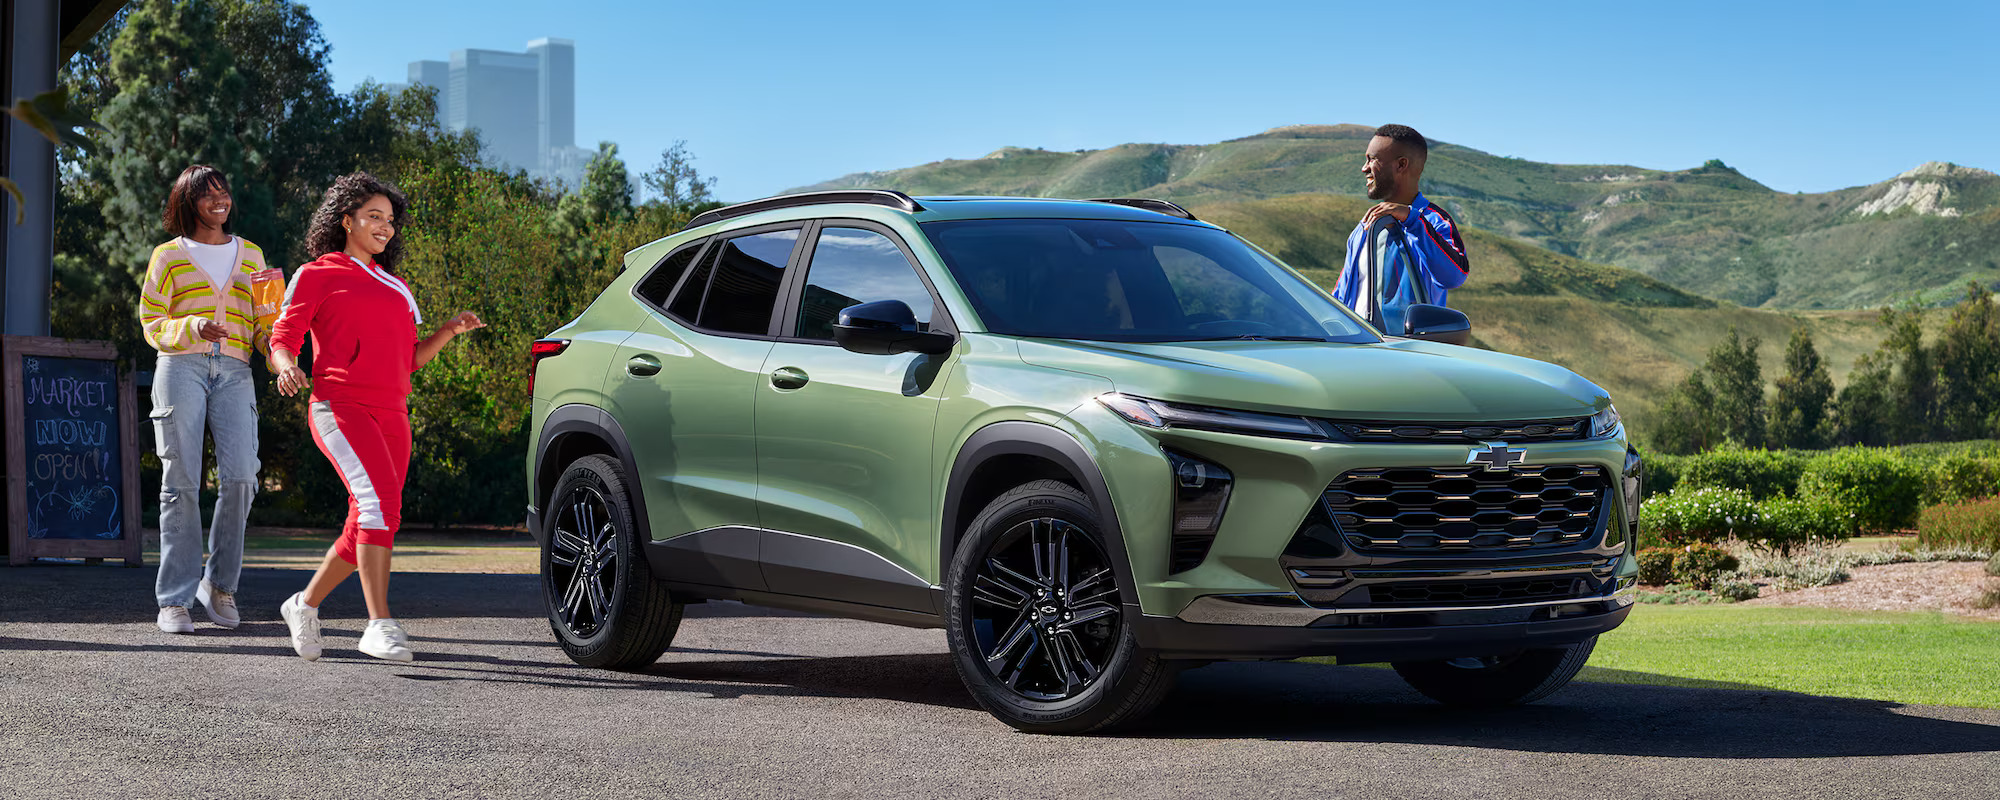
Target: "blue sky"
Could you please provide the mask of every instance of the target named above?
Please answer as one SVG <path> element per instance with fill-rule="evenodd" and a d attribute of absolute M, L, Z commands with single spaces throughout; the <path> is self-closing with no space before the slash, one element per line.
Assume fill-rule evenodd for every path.
<path fill-rule="evenodd" d="M 1404 122 L 1437 139 L 1531 160 L 1682 169 L 1716 157 L 1776 190 L 1812 192 L 1875 183 L 1930 159 L 2000 170 L 2000 3 L 1633 3 L 1065 2 L 648 2 L 613 0 L 370 3 L 322 0 L 309 3 L 331 47 L 335 85 L 344 91 L 366 78 L 402 82 L 409 60 L 442 59 L 460 48 L 521 50 L 529 40 L 551 35 L 577 41 L 577 142 L 615 141 L 635 173 L 649 168 L 672 141 L 683 138 L 725 201 L 745 200 L 853 172 L 980 156 L 1001 147 L 1098 148 L 1128 142 L 1209 143 L 1289 124 Z"/>

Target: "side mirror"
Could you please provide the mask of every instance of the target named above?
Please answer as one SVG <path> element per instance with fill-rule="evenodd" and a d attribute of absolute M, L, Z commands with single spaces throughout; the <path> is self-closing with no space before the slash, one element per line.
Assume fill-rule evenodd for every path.
<path fill-rule="evenodd" d="M 837 345 L 852 352 L 874 355 L 892 355 L 912 351 L 928 354 L 941 354 L 949 351 L 956 339 L 951 335 L 923 330 L 918 324 L 910 307 L 901 300 L 882 300 L 851 306 L 842 310 L 834 327 L 834 337 Z"/>
<path fill-rule="evenodd" d="M 1409 338 L 1464 346 L 1470 341 L 1470 320 L 1464 313 L 1447 307 L 1428 304 L 1410 304 L 1405 311 L 1405 331 L 1403 335 Z"/>

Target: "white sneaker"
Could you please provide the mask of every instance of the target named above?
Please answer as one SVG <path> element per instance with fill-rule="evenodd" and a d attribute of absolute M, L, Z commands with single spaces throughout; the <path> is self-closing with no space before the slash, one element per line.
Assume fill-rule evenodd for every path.
<path fill-rule="evenodd" d="M 241 620 L 233 594 L 222 591 L 205 578 L 198 585 L 196 599 L 204 608 L 209 619 L 218 626 L 227 629 L 234 629 L 240 626 Z"/>
<path fill-rule="evenodd" d="M 192 619 L 187 609 L 182 606 L 165 606 L 160 608 L 157 619 L 157 626 L 162 632 L 173 633 L 193 633 L 195 629 Z"/>
<path fill-rule="evenodd" d="M 300 657 L 308 661 L 316 660 L 321 654 L 320 622 L 317 609 L 304 603 L 302 593 L 295 593 L 281 605 L 280 612 L 288 626 L 293 648 Z"/>
<path fill-rule="evenodd" d="M 406 634 L 395 620 L 386 618 L 370 620 L 360 641 L 359 648 L 362 652 L 381 659 L 408 662 L 413 660 L 413 654 L 409 647 Z"/>

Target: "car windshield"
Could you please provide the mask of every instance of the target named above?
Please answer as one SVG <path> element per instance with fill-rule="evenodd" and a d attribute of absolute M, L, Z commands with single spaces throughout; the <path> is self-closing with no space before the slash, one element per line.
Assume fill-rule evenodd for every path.
<path fill-rule="evenodd" d="M 1130 221 L 1065 219 L 993 219 L 925 223 L 924 230 L 989 331 L 1008 335 L 1089 340 L 1158 342 L 1244 339 L 1351 342 L 1374 342 L 1380 339 L 1324 293 L 1228 232 L 1204 226 Z"/>

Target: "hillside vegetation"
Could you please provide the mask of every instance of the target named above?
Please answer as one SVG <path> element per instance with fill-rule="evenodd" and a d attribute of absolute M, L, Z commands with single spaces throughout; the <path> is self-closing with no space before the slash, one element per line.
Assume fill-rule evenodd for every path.
<path fill-rule="evenodd" d="M 1817 194 L 1782 194 L 1716 161 L 1678 172 L 1614 165 L 1557 165 L 1499 156 L 1434 140 L 1424 190 L 1469 226 L 1492 231 L 1563 254 L 1635 270 L 1691 292 L 1754 307 L 1809 309 L 1867 308 L 1906 298 L 1943 301 L 1957 296 L 1966 281 L 2000 282 L 2000 178 L 1987 171 L 1931 163 L 1876 184 Z M 1126 144 L 1100 150 L 1064 152 L 1009 147 L 977 159 L 943 161 L 896 170 L 849 175 L 801 189 L 892 188 L 915 194 L 970 194 L 1068 197 L 1149 196 L 1192 205 L 1308 194 L 1364 195 L 1359 161 L 1373 128 L 1355 125 L 1288 127 L 1210 145 Z"/>
<path fill-rule="evenodd" d="M 1838 382 L 1843 384 L 1856 358 L 1874 349 L 1883 336 L 1873 312 L 1783 312 L 1745 308 L 1692 295 L 1635 272 L 1565 256 L 1486 231 L 1470 229 L 1465 237 L 1473 269 L 1467 284 L 1449 295 L 1451 305 L 1465 311 L 1473 321 L 1475 345 L 1561 364 L 1607 388 L 1636 431 L 1649 431 L 1651 414 L 1673 386 L 1704 361 L 1708 352 L 1734 326 L 1744 336 L 1762 338 L 1761 361 L 1765 376 L 1782 375 L 1782 347 L 1795 328 L 1808 327 Z M 1196 215 L 1234 230 L 1329 288 L 1338 275 L 1345 234 L 1370 204 L 1363 198 L 1328 195 L 1304 195 L 1261 200 L 1198 204 L 1190 209 Z"/>

